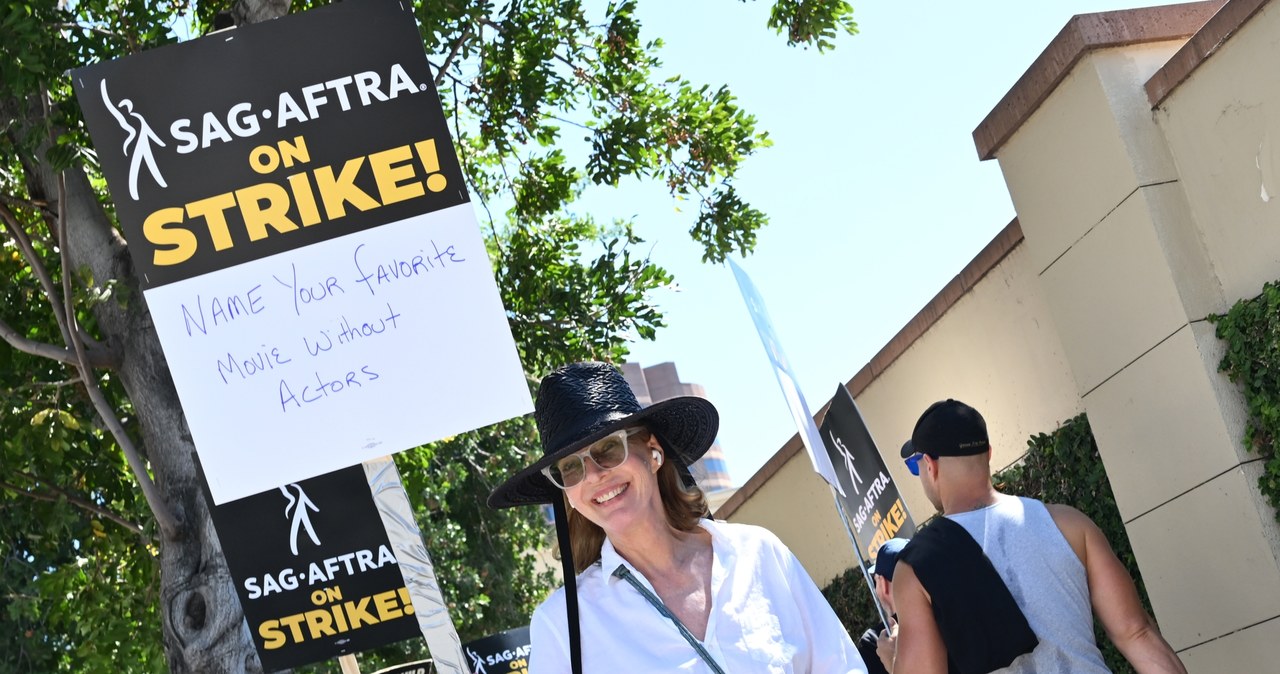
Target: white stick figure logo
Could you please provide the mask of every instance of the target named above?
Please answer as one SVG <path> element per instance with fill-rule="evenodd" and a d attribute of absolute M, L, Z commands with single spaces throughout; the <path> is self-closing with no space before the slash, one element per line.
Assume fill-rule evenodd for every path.
<path fill-rule="evenodd" d="M 472 663 L 471 671 L 475 674 L 487 674 L 487 671 L 480 655 L 470 648 L 465 648 L 466 652 Z"/>
<path fill-rule="evenodd" d="M 292 509 L 292 519 L 290 535 L 290 546 L 293 556 L 298 556 L 298 536 L 300 527 L 304 527 L 313 543 L 317 546 L 322 545 L 309 519 L 308 510 L 319 512 L 318 508 L 307 496 L 301 486 L 294 483 L 279 488 L 289 502 L 285 509 L 285 516 L 289 517 Z M 290 492 L 290 488 L 295 489 L 297 493 L 297 498 Z"/>
<path fill-rule="evenodd" d="M 133 110 L 133 102 L 129 99 L 123 99 L 117 104 L 113 104 L 108 96 L 106 82 L 103 78 L 100 88 L 103 100 L 108 110 L 127 134 L 123 147 L 124 155 L 130 158 L 129 181 L 129 193 L 133 200 L 138 201 L 138 174 L 140 166 L 145 163 L 150 174 L 160 187 L 168 187 L 156 164 L 151 143 L 166 147 L 164 143 L 141 114 Z"/>
<path fill-rule="evenodd" d="M 855 494 L 861 494 L 858 486 L 863 481 L 854 464 L 854 459 L 842 440 L 829 430 L 829 434 L 834 444 L 844 459 L 844 464 L 855 492 Z"/>

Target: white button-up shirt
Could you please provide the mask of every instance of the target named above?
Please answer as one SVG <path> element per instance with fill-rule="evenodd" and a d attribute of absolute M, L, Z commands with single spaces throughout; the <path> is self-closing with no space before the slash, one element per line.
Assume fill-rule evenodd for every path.
<path fill-rule="evenodd" d="M 712 537 L 711 607 L 703 646 L 727 674 L 766 672 L 773 674 L 865 674 L 866 668 L 848 633 L 795 556 L 768 530 L 755 526 L 703 520 L 699 523 Z M 707 674 L 713 671 L 676 628 L 628 582 L 611 574 L 621 564 L 652 592 L 650 581 L 620 556 L 606 538 L 602 548 L 601 561 L 577 576 L 584 674 L 683 672 Z M 533 612 L 529 674 L 560 674 L 570 672 L 566 599 L 564 588 L 559 588 Z"/>

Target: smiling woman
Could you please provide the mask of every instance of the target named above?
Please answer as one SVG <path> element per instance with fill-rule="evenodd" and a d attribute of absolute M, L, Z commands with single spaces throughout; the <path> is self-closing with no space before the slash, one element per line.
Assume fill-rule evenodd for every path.
<path fill-rule="evenodd" d="M 488 502 L 495 508 L 546 502 L 554 506 L 566 583 L 539 606 L 532 617 L 530 673 L 608 671 L 619 661 L 638 671 L 766 671 L 793 673 L 866 671 L 846 631 L 792 553 L 772 533 L 757 527 L 711 521 L 704 496 L 688 474 L 688 466 L 708 450 L 718 430 L 718 415 L 711 403 L 699 397 L 679 397 L 642 409 L 619 370 L 604 363 L 580 363 L 561 368 L 542 379 L 534 412 L 545 455 L 495 489 Z"/>

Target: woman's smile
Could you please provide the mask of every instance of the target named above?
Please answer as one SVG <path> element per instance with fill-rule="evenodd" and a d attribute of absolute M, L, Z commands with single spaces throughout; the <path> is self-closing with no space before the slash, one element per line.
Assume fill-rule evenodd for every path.
<path fill-rule="evenodd" d="M 611 501 L 625 492 L 629 487 L 630 483 L 625 483 L 617 485 L 602 492 L 593 497 L 592 500 L 596 505 L 603 505 Z"/>

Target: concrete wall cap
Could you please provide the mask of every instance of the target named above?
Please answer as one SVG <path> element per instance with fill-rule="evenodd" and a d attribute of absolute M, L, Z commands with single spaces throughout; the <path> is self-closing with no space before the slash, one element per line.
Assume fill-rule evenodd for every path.
<path fill-rule="evenodd" d="M 1068 74 L 1079 60 L 1092 50 L 1137 44 L 1189 38 L 1197 32 L 1228 0 L 1207 0 L 1201 2 L 1077 15 L 1072 18 L 972 133 L 980 160 L 992 159 L 1000 148 L 1036 110 Z"/>

